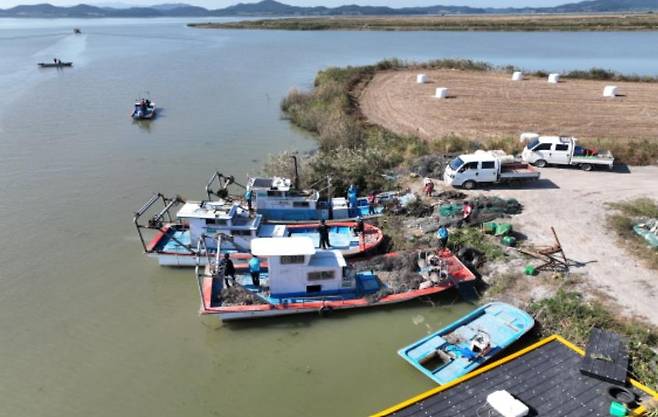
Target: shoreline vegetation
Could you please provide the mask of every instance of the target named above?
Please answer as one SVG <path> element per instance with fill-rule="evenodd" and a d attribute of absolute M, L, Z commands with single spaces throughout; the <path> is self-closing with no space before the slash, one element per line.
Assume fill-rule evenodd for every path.
<path fill-rule="evenodd" d="M 248 20 L 222 23 L 189 23 L 190 27 L 209 29 L 293 30 L 299 31 L 310 30 L 390 31 L 525 31 L 529 32 L 540 31 L 649 31 L 658 30 L 658 14 L 650 13 L 626 13 L 622 14 L 537 14 L 515 15 L 457 15 L 435 16 L 357 16 L 308 17 L 292 18 Z"/>
<path fill-rule="evenodd" d="M 351 183 L 356 183 L 362 191 L 383 190 L 402 185 L 404 175 L 413 172 L 414 165 L 428 155 L 446 155 L 483 149 L 502 149 L 509 153 L 517 153 L 522 146 L 517 138 L 503 138 L 482 143 L 463 137 L 449 136 L 432 140 L 423 140 L 415 136 L 399 135 L 380 126 L 368 123 L 360 113 L 358 99 L 360 94 L 377 72 L 407 69 L 449 69 L 475 71 L 512 71 L 513 67 L 494 67 L 487 63 L 464 60 L 443 59 L 424 63 L 408 63 L 393 58 L 373 65 L 341 68 L 328 68 L 319 72 L 310 91 L 291 90 L 281 103 L 282 113 L 292 124 L 315 135 L 318 145 L 318 149 L 300 159 L 300 171 L 304 186 L 323 182 L 330 175 L 335 189 L 344 189 Z M 578 278 L 563 276 L 531 279 L 516 273 L 512 278 L 494 273 L 489 289 L 485 290 L 484 297 L 500 296 L 514 299 L 537 317 L 540 324 L 537 331 L 538 336 L 559 333 L 583 347 L 590 329 L 595 326 L 618 332 L 628 338 L 632 375 L 649 386 L 658 388 L 658 329 L 640 319 L 621 317 L 616 304 L 595 290 L 578 283 Z M 394 216 L 384 216 L 382 225 L 389 236 L 389 250 L 413 250 L 414 244 L 409 241 L 409 232 L 401 220 Z M 526 303 L 516 298 L 514 287 L 540 284 L 541 280 L 552 280 L 557 283 L 551 294 L 540 300 Z M 598 69 L 568 73 L 564 78 L 657 82 L 656 78 L 624 75 Z M 614 145 L 609 147 L 624 161 L 630 163 L 648 163 L 658 158 L 658 143 L 648 150 L 653 153 L 651 160 L 638 155 L 634 147 L 640 145 L 626 143 Z M 270 156 L 264 167 L 264 172 L 269 175 L 293 176 L 290 160 L 293 151 Z M 489 261 L 505 263 L 507 257 L 500 247 L 494 247 L 478 229 L 464 229 L 473 236 L 462 236 L 469 242 L 484 242 L 490 245 L 479 249 L 488 252 Z"/>

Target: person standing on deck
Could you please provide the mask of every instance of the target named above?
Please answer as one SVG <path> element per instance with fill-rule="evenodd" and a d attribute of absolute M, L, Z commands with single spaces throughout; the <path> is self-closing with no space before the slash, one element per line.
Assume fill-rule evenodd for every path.
<path fill-rule="evenodd" d="M 448 237 L 449 239 L 449 233 L 447 227 L 444 225 L 440 227 L 439 228 L 437 232 L 437 237 L 439 238 L 440 242 L 440 248 L 443 249 L 447 247 Z"/>
<path fill-rule="evenodd" d="M 249 212 L 252 212 L 252 199 L 253 197 L 252 190 L 249 190 L 245 192 L 244 197 L 247 202 Z"/>
<path fill-rule="evenodd" d="M 257 287 L 260 287 L 260 261 L 258 257 L 252 253 L 252 257 L 249 261 L 249 268 L 251 275 L 253 285 Z"/>
<path fill-rule="evenodd" d="M 368 215 L 374 215 L 376 214 L 375 210 L 375 206 L 376 198 L 374 192 L 370 192 L 367 197 L 368 207 Z"/>
<path fill-rule="evenodd" d="M 319 245 L 321 249 L 328 249 L 332 246 L 331 245 L 329 241 L 329 227 L 330 226 L 326 225 L 326 221 L 324 220 L 325 219 L 321 220 L 320 225 L 318 228 L 319 235 L 320 239 Z"/>
<path fill-rule="evenodd" d="M 357 208 L 358 188 L 355 184 L 351 184 L 348 189 L 347 194 L 348 201 L 349 205 L 349 208 Z"/>
<path fill-rule="evenodd" d="M 225 253 L 223 258 L 220 262 L 219 266 L 224 268 L 224 281 L 227 288 L 231 287 L 231 280 L 233 285 L 235 285 L 235 268 L 233 263 L 230 257 L 229 253 Z"/>

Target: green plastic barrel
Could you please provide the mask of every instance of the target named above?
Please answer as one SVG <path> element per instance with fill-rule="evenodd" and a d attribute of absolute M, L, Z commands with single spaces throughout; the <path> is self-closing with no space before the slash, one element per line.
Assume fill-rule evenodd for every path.
<path fill-rule="evenodd" d="M 503 245 L 510 247 L 515 246 L 516 242 L 516 238 L 512 236 L 504 236 L 501 241 Z"/>
<path fill-rule="evenodd" d="M 487 234 L 494 234 L 496 230 L 497 226 L 498 225 L 494 222 L 487 222 L 483 224 L 483 232 Z"/>
<path fill-rule="evenodd" d="M 615 401 L 611 401 L 610 407 L 609 411 L 611 416 L 618 416 L 620 417 L 627 416 L 628 412 L 628 411 L 627 407 L 623 404 L 619 402 Z"/>
<path fill-rule="evenodd" d="M 498 236 L 507 236 L 512 230 L 512 225 L 508 223 L 498 223 L 497 225 L 496 223 L 495 235 Z"/>

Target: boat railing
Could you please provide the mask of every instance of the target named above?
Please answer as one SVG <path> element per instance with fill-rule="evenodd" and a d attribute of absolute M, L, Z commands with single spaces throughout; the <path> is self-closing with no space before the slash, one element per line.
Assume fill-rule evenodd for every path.
<path fill-rule="evenodd" d="M 174 222 L 175 216 L 172 216 L 171 211 L 176 206 L 185 202 L 179 195 L 169 198 L 160 193 L 156 193 L 134 214 L 133 221 L 145 252 L 149 252 L 154 249 L 148 247 L 143 235 L 143 229 L 156 230 L 162 232 L 165 220 L 170 223 Z M 145 223 L 140 223 L 142 216 L 151 210 L 154 205 L 162 202 L 162 208 Z M 172 236 L 172 239 L 181 246 L 186 248 L 193 253 L 190 247 Z"/>

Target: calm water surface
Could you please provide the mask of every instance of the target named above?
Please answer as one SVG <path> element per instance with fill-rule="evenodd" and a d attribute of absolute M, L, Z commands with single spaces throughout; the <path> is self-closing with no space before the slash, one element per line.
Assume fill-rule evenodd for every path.
<path fill-rule="evenodd" d="M 189 198 L 203 198 L 203 184 L 213 169 L 239 176 L 256 173 L 268 154 L 287 149 L 311 149 L 314 143 L 280 119 L 278 103 L 291 87 L 309 87 L 317 70 L 331 65 L 364 64 L 391 56 L 419 60 L 442 57 L 465 57 L 535 69 L 560 70 L 596 66 L 646 74 L 658 74 L 658 33 L 395 33 L 211 31 L 185 28 L 186 19 L 120 20 L 0 20 L 0 231 L 0 399 L 0 416 L 257 416 L 356 416 L 370 413 L 432 386 L 394 354 L 398 348 L 465 313 L 471 307 L 457 302 L 454 293 L 437 299 L 434 306 L 418 302 L 395 308 L 342 314 L 324 320 L 313 316 L 227 325 L 197 315 L 199 301 L 191 270 L 162 268 L 142 256 L 130 216 L 153 191 L 179 193 Z M 163 110 L 150 125 L 134 124 L 129 117 L 132 100 L 148 92 Z M 74 69 L 38 70 L 35 64 L 55 57 L 74 61 Z M 84 35 L 72 36 L 72 27 L 81 27 Z"/>

